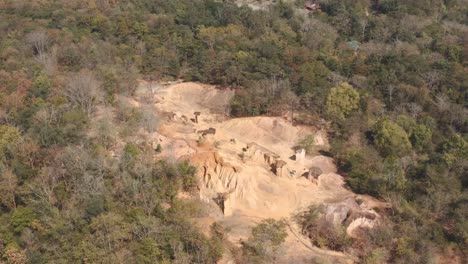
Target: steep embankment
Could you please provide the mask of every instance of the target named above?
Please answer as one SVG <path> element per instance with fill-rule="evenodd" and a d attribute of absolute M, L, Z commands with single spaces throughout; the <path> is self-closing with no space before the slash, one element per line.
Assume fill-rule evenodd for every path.
<path fill-rule="evenodd" d="M 301 151 L 295 151 L 294 147 L 302 137 L 314 134 L 316 146 L 326 147 L 327 142 L 325 133 L 306 126 L 294 126 L 281 117 L 253 117 L 229 119 L 227 116 L 229 101 L 233 94 L 231 90 L 219 90 L 214 87 L 192 83 L 182 83 L 156 86 L 146 83 L 142 83 L 138 92 L 148 97 L 149 92 L 156 110 L 163 118 L 155 137 L 163 149 L 162 155 L 178 159 L 186 159 L 198 168 L 200 200 L 218 207 L 220 212 L 212 215 L 213 219 L 219 222 L 230 230 L 228 238 L 235 244 L 249 235 L 250 227 L 260 220 L 267 218 L 288 218 L 312 204 L 327 204 L 327 217 L 339 222 L 350 221 L 348 228 L 349 233 L 360 226 L 371 227 L 378 218 L 377 213 L 365 207 L 366 202 L 359 206 L 355 201 L 356 195 L 345 188 L 343 178 L 336 173 L 336 168 L 331 158 L 319 155 L 306 155 Z M 350 258 L 340 253 L 320 250 L 310 246 L 306 238 L 301 236 L 294 223 L 290 224 L 290 235 L 285 246 L 285 256 L 306 258 L 313 256 L 326 256 L 347 262 Z M 352 213 L 358 213 L 359 217 L 351 221 L 347 217 Z"/>

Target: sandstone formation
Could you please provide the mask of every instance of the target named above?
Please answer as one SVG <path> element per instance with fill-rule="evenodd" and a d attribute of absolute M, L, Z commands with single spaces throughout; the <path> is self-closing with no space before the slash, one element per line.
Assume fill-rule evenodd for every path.
<path fill-rule="evenodd" d="M 231 230 L 227 238 L 234 244 L 249 235 L 250 228 L 258 219 L 271 218 L 279 219 L 288 218 L 312 204 L 327 206 L 326 216 L 332 223 L 346 225 L 351 235 L 357 227 L 372 226 L 377 219 L 370 210 L 365 210 L 354 202 L 345 199 L 354 195 L 344 187 L 344 179 L 336 173 L 336 167 L 331 157 L 319 156 L 306 156 L 304 150 L 294 151 L 293 147 L 306 135 L 315 135 L 316 145 L 327 145 L 326 133 L 318 133 L 314 127 L 295 125 L 280 117 L 253 117 L 225 119 L 226 107 L 234 93 L 230 90 L 219 90 L 213 87 L 192 83 L 180 83 L 158 89 L 154 94 L 155 107 L 160 112 L 170 113 L 168 122 L 164 122 L 157 131 L 162 149 L 161 155 L 187 160 L 197 168 L 199 196 L 202 201 L 219 208 L 219 212 L 212 217 L 218 217 L 219 223 Z M 286 243 L 286 247 L 294 248 L 294 254 L 330 254 L 326 252 L 312 252 L 301 242 L 292 238 Z M 187 116 L 200 116 L 196 113 L 203 113 L 203 119 L 198 118 L 192 122 L 188 122 Z M 340 253 L 333 252 L 333 256 L 346 258 Z M 200 134 L 204 136 L 203 144 L 199 144 Z M 295 172 L 301 172 L 304 177 L 297 177 Z M 342 201 L 329 205 L 329 200 Z"/>

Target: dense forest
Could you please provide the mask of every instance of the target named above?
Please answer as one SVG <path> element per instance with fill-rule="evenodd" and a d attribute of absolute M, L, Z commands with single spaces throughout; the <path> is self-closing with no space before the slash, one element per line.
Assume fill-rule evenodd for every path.
<path fill-rule="evenodd" d="M 313 209 L 300 217 L 300 223 L 320 241 L 317 245 L 337 250 L 358 249 L 363 263 L 432 263 L 436 256 L 456 255 L 466 260 L 468 236 L 467 173 L 468 2 L 464 0 L 320 0 L 321 10 L 310 12 L 303 8 L 304 1 L 277 1 L 266 9 L 254 10 L 231 1 L 197 0 L 0 0 L 0 263 L 215 263 L 223 255 L 222 234 L 214 225 L 211 237 L 200 232 L 187 220 L 201 211 L 196 203 L 176 198 L 179 191 L 194 189 L 196 169 L 185 163 L 152 160 L 154 149 L 143 144 L 127 143 L 120 159 L 110 158 L 108 151 L 116 141 L 140 127 L 148 127 L 147 114 L 119 106 L 119 130 L 107 123 L 92 121 L 98 105 L 115 105 L 117 94 L 131 95 L 136 89 L 137 79 L 198 81 L 236 90 L 229 112 L 232 116 L 283 115 L 293 112 L 293 123 L 321 126 L 329 132 L 332 147 L 327 154 L 333 156 L 353 192 L 369 194 L 391 203 L 393 207 L 384 213 L 386 223 L 357 242 L 326 235 L 314 226 Z M 269 262 L 259 257 L 255 233 L 273 233 L 268 229 L 280 224 L 267 222 L 256 228 L 240 259 L 249 262 Z M 277 230 L 279 243 L 284 234 Z"/>

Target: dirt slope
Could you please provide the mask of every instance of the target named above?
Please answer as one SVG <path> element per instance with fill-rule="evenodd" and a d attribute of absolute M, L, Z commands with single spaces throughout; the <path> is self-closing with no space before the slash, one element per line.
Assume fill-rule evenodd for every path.
<path fill-rule="evenodd" d="M 332 159 L 324 156 L 295 155 L 294 146 L 302 138 L 307 135 L 315 135 L 316 145 L 327 143 L 324 133 L 305 126 L 294 126 L 280 117 L 255 117 L 227 119 L 227 106 L 233 94 L 231 90 L 219 90 L 214 87 L 195 83 L 181 83 L 148 89 L 151 85 L 142 82 L 139 94 L 150 94 L 154 101 L 155 109 L 163 119 L 156 136 L 163 149 L 162 154 L 172 158 L 188 160 L 198 168 L 200 199 L 225 211 L 213 215 L 213 219 L 230 229 L 229 238 L 233 243 L 238 243 L 240 239 L 245 239 L 249 234 L 251 226 L 265 218 L 288 218 L 312 204 L 339 202 L 357 196 L 345 188 L 343 178 L 336 173 L 336 168 Z M 296 227 L 291 223 L 289 236 L 285 247 L 284 262 L 290 261 L 295 257 L 297 261 L 319 257 L 330 260 L 335 263 L 342 263 L 352 262 L 352 258 L 340 253 L 313 248 L 308 241 L 300 235 Z M 317 177 L 309 179 L 305 177 L 311 167 L 319 167 L 322 173 Z M 372 225 L 371 221 L 361 220 L 353 222 L 353 229 L 361 225 Z M 196 118 L 195 112 L 200 113 Z"/>

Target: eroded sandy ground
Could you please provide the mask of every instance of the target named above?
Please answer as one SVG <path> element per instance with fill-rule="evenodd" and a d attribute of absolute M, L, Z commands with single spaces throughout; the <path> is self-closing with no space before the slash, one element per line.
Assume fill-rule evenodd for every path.
<path fill-rule="evenodd" d="M 366 203 L 371 203 L 372 197 L 363 197 L 359 198 L 368 201 L 359 206 L 355 203 L 356 195 L 345 188 L 342 176 L 338 175 L 333 160 L 326 156 L 295 155 L 294 147 L 300 139 L 308 135 L 314 135 L 316 146 L 327 147 L 326 132 L 317 131 L 310 127 L 296 126 L 280 117 L 252 117 L 231 119 L 227 118 L 229 101 L 233 95 L 233 91 L 216 89 L 215 87 L 193 83 L 179 83 L 171 85 L 155 85 L 142 82 L 137 92 L 137 99 L 150 97 L 161 120 L 159 130 L 150 137 L 163 146 L 161 155 L 171 158 L 188 160 L 198 168 L 200 199 L 219 211 L 202 220 L 207 227 L 211 221 L 217 221 L 230 231 L 228 237 L 233 243 L 239 243 L 239 239 L 247 239 L 252 226 L 266 218 L 289 219 L 295 214 L 313 204 L 326 204 L 350 201 L 361 210 L 377 215 L 371 208 L 365 208 Z M 346 263 L 353 262 L 352 257 L 341 253 L 317 249 L 311 246 L 309 241 L 301 235 L 294 223 L 290 221 L 290 233 L 283 249 L 284 253 L 283 262 L 295 262 L 308 261 L 312 258 L 317 258 L 335 263 Z M 373 226 L 371 220 L 361 218 L 354 221 L 349 225 L 348 231 L 361 225 Z M 311 167 L 318 167 L 321 171 L 320 175 L 315 177 L 307 177 Z"/>

